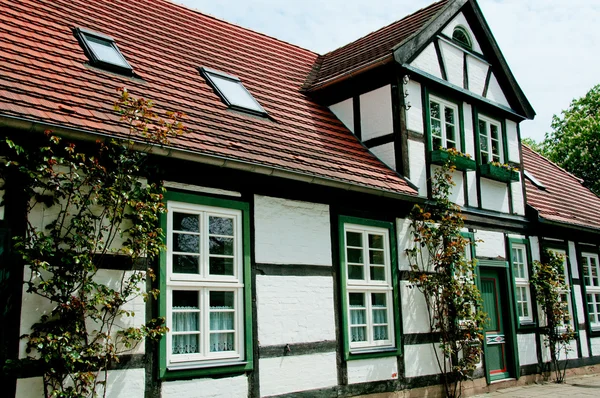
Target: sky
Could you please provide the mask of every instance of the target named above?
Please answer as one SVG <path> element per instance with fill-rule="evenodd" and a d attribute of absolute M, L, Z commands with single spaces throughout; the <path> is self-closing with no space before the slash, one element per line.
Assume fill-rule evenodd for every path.
<path fill-rule="evenodd" d="M 537 114 L 534 120 L 521 122 L 521 135 L 540 141 L 549 132 L 553 115 L 558 115 L 567 108 L 573 99 L 583 96 L 595 85 L 600 83 L 600 0 L 478 0 L 481 9 L 514 75 Z M 434 0 L 173 0 L 219 18 L 322 54 L 342 46 L 430 4 Z"/>

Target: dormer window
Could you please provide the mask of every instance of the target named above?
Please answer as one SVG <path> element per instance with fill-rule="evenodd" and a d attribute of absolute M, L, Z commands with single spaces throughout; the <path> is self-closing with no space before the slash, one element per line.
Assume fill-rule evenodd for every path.
<path fill-rule="evenodd" d="M 91 65 L 95 66 L 115 72 L 131 75 L 134 72 L 131 66 L 120 51 L 112 37 L 96 32 L 82 28 L 76 28 L 74 32 L 89 60 Z"/>
<path fill-rule="evenodd" d="M 226 105 L 233 109 L 262 116 L 267 116 L 267 113 L 244 86 L 239 78 L 228 74 L 201 66 L 200 71 L 207 81 L 221 98 Z"/>
<path fill-rule="evenodd" d="M 469 34 L 466 30 L 466 29 L 460 26 L 457 26 L 454 30 L 452 36 L 453 41 L 454 41 L 464 47 L 470 49 L 472 49 L 472 42 Z"/>

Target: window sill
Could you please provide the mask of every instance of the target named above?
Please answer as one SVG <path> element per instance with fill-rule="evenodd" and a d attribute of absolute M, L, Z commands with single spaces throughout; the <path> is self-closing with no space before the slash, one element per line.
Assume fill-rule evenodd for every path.
<path fill-rule="evenodd" d="M 215 362 L 203 364 L 193 363 L 195 364 L 183 364 L 179 366 L 173 367 L 173 365 L 168 366 L 166 370 L 162 370 L 160 377 L 161 379 L 168 380 L 188 378 L 195 377 L 216 375 L 225 374 L 244 373 L 253 369 L 253 363 L 250 361 L 237 361 L 239 362 L 222 363 L 215 363 Z"/>
<path fill-rule="evenodd" d="M 468 158 L 465 156 L 454 156 L 449 153 L 445 150 L 440 149 L 430 152 L 430 161 L 434 164 L 440 165 L 444 165 L 450 159 L 458 171 L 462 171 L 475 170 L 476 166 L 475 160 Z"/>
<path fill-rule="evenodd" d="M 400 355 L 400 350 L 396 347 L 388 347 L 384 348 L 366 348 L 364 349 L 351 351 L 346 353 L 346 360 L 355 360 L 375 358 L 384 357 L 395 356 Z"/>
<path fill-rule="evenodd" d="M 496 181 L 508 183 L 513 182 L 517 182 L 520 180 L 520 176 L 518 172 L 513 170 L 509 170 L 505 168 L 496 166 L 490 163 L 480 165 L 480 172 L 482 177 L 488 178 Z"/>

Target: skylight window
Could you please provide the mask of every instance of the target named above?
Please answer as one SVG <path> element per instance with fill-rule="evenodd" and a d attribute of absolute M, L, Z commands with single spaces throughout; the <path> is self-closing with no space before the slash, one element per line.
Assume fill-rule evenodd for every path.
<path fill-rule="evenodd" d="M 96 32 L 81 28 L 75 28 L 75 34 L 89 59 L 91 65 L 116 72 L 127 74 L 133 74 L 132 68 L 118 48 L 113 38 L 98 32 Z"/>
<path fill-rule="evenodd" d="M 541 182 L 537 179 L 527 170 L 523 170 L 525 177 L 531 181 L 538 189 L 545 190 L 546 188 L 543 184 L 542 182 Z"/>
<path fill-rule="evenodd" d="M 243 85 L 239 78 L 228 74 L 201 66 L 200 71 L 220 97 L 230 108 L 246 112 L 263 116 L 267 116 L 267 113 Z"/>

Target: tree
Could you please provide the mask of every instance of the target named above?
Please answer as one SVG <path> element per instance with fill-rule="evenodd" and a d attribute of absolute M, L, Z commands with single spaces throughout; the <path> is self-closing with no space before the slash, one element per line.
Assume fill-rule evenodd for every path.
<path fill-rule="evenodd" d="M 572 101 L 568 109 L 562 112 L 560 117 L 554 114 L 551 127 L 553 131 L 547 134 L 543 144 L 543 154 L 561 167 L 583 180 L 585 185 L 595 193 L 600 195 L 600 85 L 596 85 L 583 97 Z"/>
<path fill-rule="evenodd" d="M 545 263 L 535 261 L 533 265 L 533 275 L 531 279 L 531 283 L 535 291 L 535 297 L 542 310 L 546 324 L 542 330 L 546 337 L 545 344 L 550 353 L 550 362 L 555 374 L 555 382 L 564 383 L 567 363 L 566 359 L 570 350 L 570 341 L 576 336 L 570 322 L 571 318 L 568 307 L 568 301 L 563 297 L 569 294 L 565 283 L 564 256 L 548 251 L 546 255 L 547 259 Z M 564 365 L 561 369 L 560 362 L 562 353 L 564 353 Z"/>
<path fill-rule="evenodd" d="M 439 343 L 433 343 L 437 362 L 442 375 L 442 382 L 446 397 L 460 397 L 462 392 L 461 386 L 463 381 L 469 379 L 481 359 L 483 339 L 482 327 L 487 317 L 482 310 L 480 293 L 475 283 L 475 260 L 467 258 L 466 253 L 472 243 L 460 233 L 465 223 L 459 207 L 448 199 L 453 184 L 452 177 L 453 166 L 450 161 L 443 166 L 437 169 L 433 178 L 433 200 L 423 208 L 416 204 L 411 213 L 411 233 L 415 247 L 406 250 L 411 266 L 411 282 L 423 295 L 428 311 L 431 331 L 439 334 L 440 338 Z M 442 356 L 437 355 L 439 346 Z"/>
<path fill-rule="evenodd" d="M 145 338 L 156 339 L 165 333 L 164 319 L 151 319 L 140 325 L 128 325 L 126 318 L 136 315 L 125 306 L 135 298 L 155 299 L 159 291 L 146 289 L 146 278 L 155 278 L 152 264 L 163 247 L 163 232 L 159 225 L 159 215 L 165 212 L 162 182 L 151 180 L 147 152 L 136 150 L 136 143 L 143 140 L 152 145 L 167 145 L 169 137 L 183 132 L 180 113 L 167 113 L 165 120 L 153 113 L 151 101 L 131 97 L 126 90 L 120 89 L 121 95 L 115 106 L 129 130 L 129 139 L 109 139 L 91 144 L 69 142 L 47 130 L 46 137 L 21 137 L 19 141 L 7 137 L 3 140 L 5 160 L 0 169 L 1 177 L 6 180 L 18 181 L 26 199 L 25 236 L 15 237 L 14 250 L 27 267 L 24 282 L 27 292 L 44 298 L 50 307 L 31 328 L 31 332 L 24 336 L 28 358 L 12 362 L 13 367 L 32 365 L 42 372 L 45 397 L 92 397 L 106 393 L 108 370 L 112 363 L 119 361 L 119 354 L 130 351 Z M 132 272 L 123 272 L 120 279 L 109 285 L 98 280 L 99 267 L 107 258 L 120 259 Z M 45 226 L 33 221 L 33 213 L 43 211 L 54 215 Z"/>
<path fill-rule="evenodd" d="M 544 150 L 544 144 L 545 143 L 536 141 L 532 138 L 527 137 L 522 139 L 522 143 L 524 144 L 536 152 L 537 152 L 543 155 L 545 153 Z"/>

